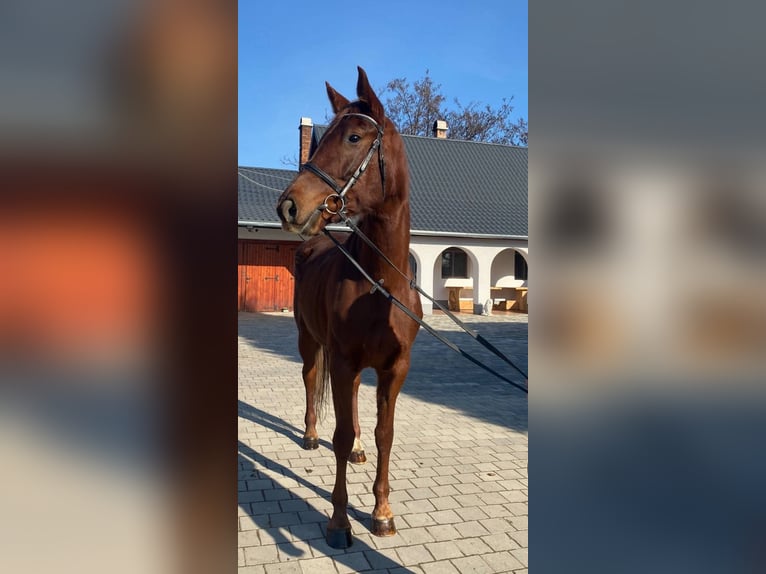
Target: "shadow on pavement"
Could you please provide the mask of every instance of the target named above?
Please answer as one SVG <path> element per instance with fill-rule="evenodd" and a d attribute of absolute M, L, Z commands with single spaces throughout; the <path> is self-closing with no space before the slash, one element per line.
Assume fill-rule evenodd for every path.
<path fill-rule="evenodd" d="M 468 361 L 445 346 L 421 328 L 413 348 L 410 372 L 401 392 L 422 401 L 445 406 L 482 421 L 503 426 L 522 432 L 527 432 L 527 395 Z M 297 330 L 292 315 L 239 313 L 239 336 L 268 353 L 276 354 L 298 364 L 302 363 L 297 348 Z M 528 327 L 526 322 L 514 322 L 490 317 L 468 325 L 479 332 L 524 371 L 528 373 L 527 343 Z M 444 328 L 436 327 L 437 331 L 498 372 L 515 381 L 524 384 L 523 377 L 454 325 Z M 362 384 L 375 386 L 376 382 L 374 371 L 367 369 L 362 374 Z"/>
<path fill-rule="evenodd" d="M 259 409 L 239 400 L 238 403 L 238 416 L 244 418 L 264 427 L 272 430 L 288 438 L 298 445 L 302 446 L 303 442 L 303 435 L 304 431 L 296 427 L 280 418 Z M 331 451 L 333 450 L 332 444 L 328 441 L 320 438 L 319 443 L 323 446 Z"/>
<path fill-rule="evenodd" d="M 239 492 L 239 504 L 263 535 L 274 540 L 279 553 L 285 556 L 279 562 L 303 559 L 309 559 L 322 555 L 331 556 L 333 560 L 355 571 L 382 570 L 403 567 L 398 563 L 355 536 L 352 546 L 345 550 L 332 549 L 325 541 L 324 533 L 328 517 L 309 502 L 295 496 L 275 478 L 275 473 L 309 489 L 330 503 L 331 493 L 301 476 L 293 470 L 238 441 L 238 466 L 245 479 L 263 487 Z M 368 525 L 370 521 L 370 514 L 349 504 L 349 517 Z M 278 428 L 295 428 L 284 422 Z M 262 469 L 270 469 L 268 474 L 263 474 Z M 254 496 L 256 501 L 244 500 Z M 318 551 L 312 553 L 309 548 Z M 403 572 L 412 572 L 406 568 Z"/>

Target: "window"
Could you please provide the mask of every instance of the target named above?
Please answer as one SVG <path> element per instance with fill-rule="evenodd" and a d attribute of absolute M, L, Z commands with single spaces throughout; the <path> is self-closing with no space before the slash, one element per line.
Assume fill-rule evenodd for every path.
<path fill-rule="evenodd" d="M 463 250 L 456 248 L 451 248 L 444 251 L 442 254 L 441 262 L 442 270 L 441 274 L 442 278 L 449 278 L 453 277 L 466 278 L 468 277 L 467 268 L 467 254 Z"/>
<path fill-rule="evenodd" d="M 522 255 L 517 251 L 515 251 L 514 272 L 515 279 L 520 280 L 527 280 L 528 276 L 528 269 L 526 261 Z"/>
<path fill-rule="evenodd" d="M 417 278 L 417 262 L 413 255 L 410 252 L 409 257 L 409 263 L 413 278 Z"/>

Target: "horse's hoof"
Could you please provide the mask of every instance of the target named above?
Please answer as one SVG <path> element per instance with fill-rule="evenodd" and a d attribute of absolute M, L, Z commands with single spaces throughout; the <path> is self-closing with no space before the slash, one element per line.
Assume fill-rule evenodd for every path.
<path fill-rule="evenodd" d="M 318 449 L 319 445 L 319 439 L 315 437 L 304 437 L 303 442 L 303 449 L 307 450 L 311 450 Z"/>
<path fill-rule="evenodd" d="M 348 462 L 355 464 L 363 464 L 367 461 L 366 456 L 364 450 L 358 451 L 352 451 L 349 456 Z"/>
<path fill-rule="evenodd" d="M 386 537 L 393 536 L 397 533 L 393 517 L 386 519 L 372 519 L 372 526 L 371 530 L 374 535 L 381 537 Z"/>
<path fill-rule="evenodd" d="M 344 549 L 349 548 L 352 544 L 352 539 L 351 528 L 349 527 L 337 529 L 332 529 L 328 527 L 326 533 L 326 541 L 329 546 L 336 549 Z"/>

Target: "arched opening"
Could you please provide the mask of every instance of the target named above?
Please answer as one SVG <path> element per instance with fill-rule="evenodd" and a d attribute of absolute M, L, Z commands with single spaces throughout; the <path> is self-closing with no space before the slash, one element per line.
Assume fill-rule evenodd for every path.
<path fill-rule="evenodd" d="M 473 275 L 476 264 L 473 256 L 465 250 L 457 247 L 449 247 L 441 252 L 435 261 L 433 270 L 434 298 L 442 304 L 455 311 L 473 312 L 474 308 L 473 298 L 474 280 Z"/>
<path fill-rule="evenodd" d="M 498 253 L 493 260 L 491 268 L 491 294 L 494 310 L 527 312 L 527 290 L 528 268 L 525 254 L 520 250 L 509 248 Z"/>

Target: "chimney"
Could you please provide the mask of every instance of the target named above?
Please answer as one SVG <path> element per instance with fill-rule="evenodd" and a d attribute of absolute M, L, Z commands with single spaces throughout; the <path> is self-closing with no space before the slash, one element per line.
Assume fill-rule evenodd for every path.
<path fill-rule="evenodd" d="M 447 131 L 448 129 L 446 121 L 442 120 L 436 120 L 433 125 L 433 136 L 440 139 L 446 139 L 447 135 Z"/>
<path fill-rule="evenodd" d="M 300 120 L 299 131 L 300 135 L 299 156 L 299 166 L 302 165 L 308 161 L 310 152 L 313 123 L 310 117 L 301 117 Z"/>

